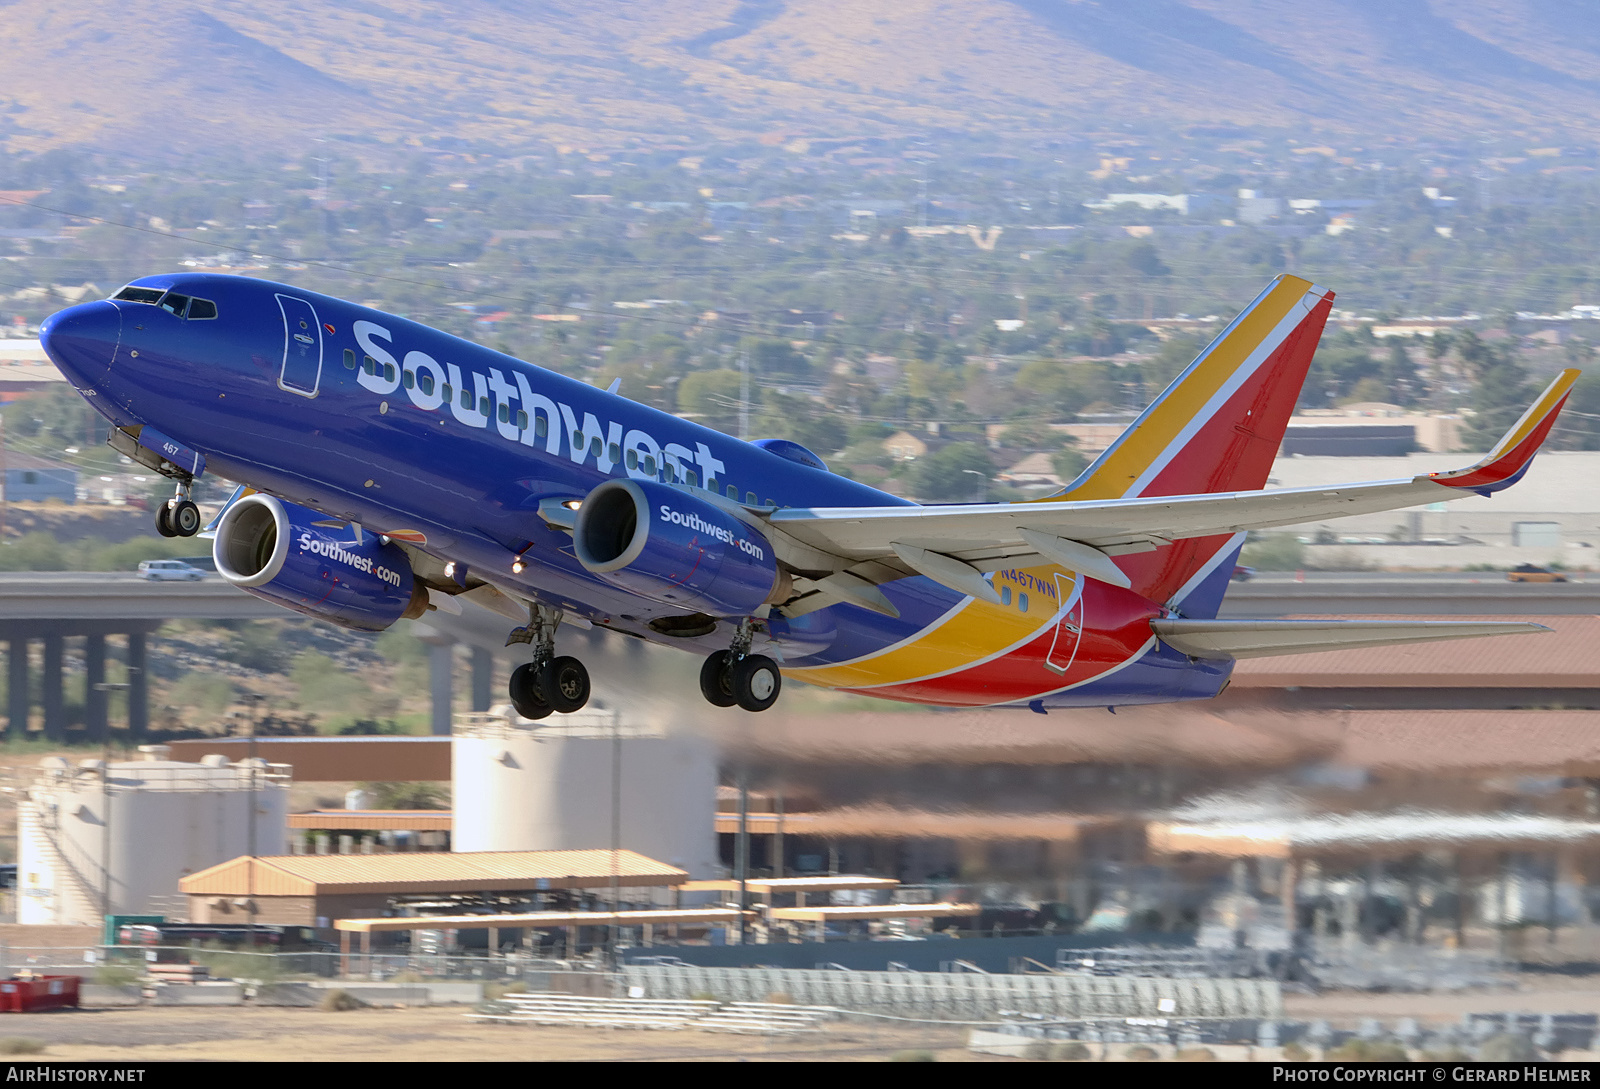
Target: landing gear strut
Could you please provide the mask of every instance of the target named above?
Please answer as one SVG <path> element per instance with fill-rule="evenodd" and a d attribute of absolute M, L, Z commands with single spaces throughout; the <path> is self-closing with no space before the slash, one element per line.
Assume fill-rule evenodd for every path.
<path fill-rule="evenodd" d="M 509 697 L 518 714 L 530 720 L 542 719 L 553 712 L 571 713 L 585 706 L 591 694 L 591 684 L 587 668 L 575 657 L 554 655 L 554 635 L 561 618 L 561 611 L 544 606 L 531 606 L 529 625 L 514 629 L 507 640 L 507 646 L 520 642 L 532 644 L 535 658 L 513 671 L 509 683 Z"/>
<path fill-rule="evenodd" d="M 167 537 L 192 537 L 201 530 L 202 521 L 198 507 L 191 499 L 193 481 L 191 477 L 179 480 L 174 497 L 158 507 L 156 514 L 156 528 L 161 535 Z"/>
<path fill-rule="evenodd" d="M 749 653 L 753 635 L 752 623 L 747 619 L 740 621 L 731 650 L 714 652 L 706 660 L 700 672 L 700 686 L 704 698 L 716 707 L 730 707 L 736 705 L 750 712 L 764 711 L 775 703 L 781 691 L 781 674 L 775 662 L 767 656 Z"/>

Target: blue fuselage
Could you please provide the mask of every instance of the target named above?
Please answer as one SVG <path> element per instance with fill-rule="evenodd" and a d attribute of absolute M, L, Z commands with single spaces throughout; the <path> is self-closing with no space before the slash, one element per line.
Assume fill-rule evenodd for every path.
<path fill-rule="evenodd" d="M 803 508 L 904 505 L 903 499 L 394 315 L 281 284 L 225 275 L 179 274 L 144 278 L 133 284 L 209 302 L 182 315 L 146 302 L 114 300 L 81 304 L 50 317 L 40 332 L 50 356 L 95 409 L 120 428 L 149 428 L 204 456 L 205 470 L 380 533 L 420 533 L 422 550 L 530 599 L 653 641 L 706 652 L 727 647 L 733 625 L 724 619 L 711 634 L 689 639 L 661 636 L 649 622 L 682 610 L 628 592 L 589 573 L 574 557 L 572 535 L 539 515 L 545 500 L 580 500 L 607 478 L 629 477 L 705 489 L 750 506 Z M 882 588 L 901 613 L 896 617 L 840 604 L 789 622 L 775 613 L 767 625 L 786 666 L 824 666 L 861 657 L 912 637 L 963 600 L 953 591 L 923 577 L 901 579 Z M 1190 663 L 1161 661 L 1153 691 L 1142 669 L 1126 670 L 1114 698 L 1125 702 L 1210 695 L 1222 681 L 1215 673 L 1180 680 Z"/>

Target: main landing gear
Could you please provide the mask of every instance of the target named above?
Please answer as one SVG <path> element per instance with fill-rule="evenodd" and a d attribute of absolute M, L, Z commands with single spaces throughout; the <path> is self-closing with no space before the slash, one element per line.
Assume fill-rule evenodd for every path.
<path fill-rule="evenodd" d="M 517 713 L 526 719 L 539 720 L 554 712 L 571 713 L 585 706 L 592 692 L 587 668 L 575 657 L 554 655 L 554 636 L 561 617 L 560 611 L 536 605 L 530 609 L 529 626 L 515 628 L 507 639 L 507 646 L 520 642 L 533 644 L 535 659 L 514 669 L 509 682 L 509 697 Z"/>
<path fill-rule="evenodd" d="M 174 497 L 156 508 L 156 528 L 163 537 L 192 537 L 198 533 L 203 525 L 199 509 L 191 499 L 193 480 L 189 478 L 179 482 Z"/>
<path fill-rule="evenodd" d="M 781 690 L 781 674 L 775 662 L 767 656 L 749 653 L 753 634 L 750 620 L 741 621 L 730 650 L 714 652 L 705 660 L 700 673 L 700 685 L 703 696 L 709 703 L 719 707 L 738 706 L 750 712 L 765 711 L 776 702 Z"/>

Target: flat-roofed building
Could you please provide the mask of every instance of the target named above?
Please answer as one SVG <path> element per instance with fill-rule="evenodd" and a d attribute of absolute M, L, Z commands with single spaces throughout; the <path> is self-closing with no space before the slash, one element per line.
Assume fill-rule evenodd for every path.
<path fill-rule="evenodd" d="M 554 851 L 334 855 L 242 856 L 182 878 L 179 889 L 188 899 L 190 922 L 309 926 L 328 930 L 336 919 L 380 916 L 404 911 L 408 900 L 498 909 L 529 905 L 573 906 L 587 890 L 619 890 L 654 903 L 659 891 L 687 882 L 688 872 L 627 850 Z"/>

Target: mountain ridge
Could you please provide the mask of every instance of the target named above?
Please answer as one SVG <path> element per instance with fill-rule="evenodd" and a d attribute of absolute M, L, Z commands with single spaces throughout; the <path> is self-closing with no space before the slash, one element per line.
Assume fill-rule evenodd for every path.
<path fill-rule="evenodd" d="M 208 3 L 85 0 L 66 9 L 43 0 L 0 3 L 0 54 L 14 59 L 0 70 L 0 138 L 14 151 L 83 145 L 139 151 L 242 145 L 291 150 L 331 136 L 394 143 L 449 137 L 511 145 L 535 141 L 601 146 L 680 139 L 737 139 L 775 131 L 803 135 L 887 135 L 939 131 L 1058 134 L 1128 125 L 1222 125 L 1403 138 L 1459 138 L 1465 132 L 1586 135 L 1600 127 L 1600 5 L 1534 0 L 1326 0 L 1315 9 L 1284 0 L 911 0 L 883 10 L 847 0 L 694 0 L 504 3 L 497 0 L 333 0 L 262 7 L 240 0 Z"/>

